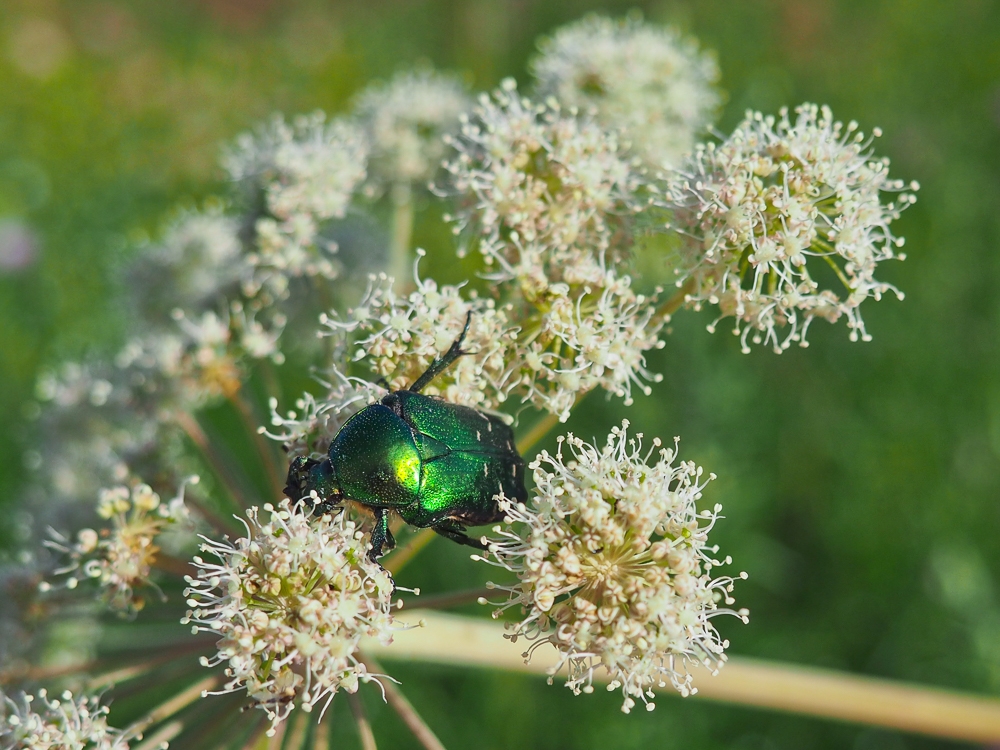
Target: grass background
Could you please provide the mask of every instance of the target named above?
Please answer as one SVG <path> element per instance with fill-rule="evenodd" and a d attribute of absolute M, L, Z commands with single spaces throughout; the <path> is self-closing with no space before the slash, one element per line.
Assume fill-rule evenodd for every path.
<path fill-rule="evenodd" d="M 217 145 L 273 111 L 344 110 L 353 92 L 421 59 L 465 74 L 476 89 L 490 88 L 507 74 L 522 79 L 537 36 L 594 9 L 620 14 L 639 6 L 650 20 L 676 23 L 717 51 L 729 99 L 720 126 L 729 129 L 748 106 L 768 111 L 807 100 L 830 104 L 838 117 L 885 129 L 877 149 L 893 159 L 892 175 L 922 182 L 919 201 L 899 222 L 910 258 L 881 274 L 907 292 L 906 301 L 865 305 L 872 344 L 850 344 L 844 326 L 814 325 L 809 350 L 743 355 L 728 333 L 706 334 L 704 316 L 681 313 L 666 346 L 651 362 L 666 379 L 632 409 L 592 396 L 572 424 L 581 435 L 602 435 L 626 414 L 647 435 L 683 435 L 682 451 L 721 476 L 706 495 L 728 509 L 717 540 L 752 577 L 738 588 L 739 603 L 751 609 L 751 625 L 722 624 L 735 653 L 997 694 L 1000 690 L 1000 504 L 1000 295 L 1000 262 L 1000 5 L 982 0 L 787 0 L 616 3 L 450 0 L 318 3 L 268 0 L 101 0 L 0 0 L 0 228 L 28 227 L 37 241 L 37 257 L 27 268 L 11 269 L 0 251 L 0 509 L 8 518 L 23 483 L 22 453 L 31 439 L 25 412 L 40 365 L 113 352 L 126 333 L 119 270 L 145 236 L 154 235 L 172 208 L 218 191 Z M 956 745 L 886 732 L 692 701 L 661 699 L 655 713 L 621 716 L 615 695 L 579 697 L 527 677 L 402 665 L 393 671 L 448 747 L 629 748 L 942 748 Z M 459 549 L 438 543 L 413 579 L 431 591 L 475 578 Z M 377 736 L 387 747 L 413 746 L 397 721 L 369 695 Z M 347 747 L 354 740 L 344 705 L 333 717 Z M 0 536 L 11 545 L 11 524 L 0 524 Z"/>

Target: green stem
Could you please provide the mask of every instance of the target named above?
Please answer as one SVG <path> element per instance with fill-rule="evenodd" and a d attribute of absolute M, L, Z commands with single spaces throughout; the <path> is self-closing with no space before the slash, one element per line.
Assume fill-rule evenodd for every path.
<path fill-rule="evenodd" d="M 381 683 L 387 704 L 395 710 L 397 714 L 421 745 L 427 750 L 445 750 L 444 746 L 402 693 L 395 686 L 391 680 L 387 679 Z M 367 666 L 369 673 L 380 674 L 386 674 L 381 666 L 374 660 L 359 653 L 360 660 Z"/>
<path fill-rule="evenodd" d="M 412 199 L 412 191 L 409 183 L 398 183 L 393 186 L 391 193 L 393 208 L 392 231 L 388 272 L 392 278 L 397 292 L 401 292 L 412 285 L 412 256 L 410 250 L 414 219 L 414 209 Z"/>

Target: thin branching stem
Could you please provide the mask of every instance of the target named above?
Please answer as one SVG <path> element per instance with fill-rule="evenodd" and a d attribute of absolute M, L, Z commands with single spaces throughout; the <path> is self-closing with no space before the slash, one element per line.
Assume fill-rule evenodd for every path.
<path fill-rule="evenodd" d="M 276 500 L 283 496 L 284 481 L 275 452 L 277 447 L 261 432 L 260 423 L 251 406 L 241 391 L 230 397 L 230 402 L 237 411 L 246 430 L 250 434 L 266 473 L 272 498 Z"/>
<path fill-rule="evenodd" d="M 238 507 L 245 510 L 253 504 L 241 489 L 241 483 L 233 469 L 214 446 L 208 436 L 195 418 L 183 411 L 175 411 L 172 416 L 174 421 L 184 432 L 191 441 L 198 449 L 210 468 L 223 483 Z"/>
<path fill-rule="evenodd" d="M 444 746 L 402 693 L 398 689 L 391 680 L 385 679 L 381 684 L 387 703 L 397 714 L 421 745 L 427 750 L 445 750 Z M 360 658 L 364 662 L 370 673 L 379 674 L 385 674 L 383 668 L 374 660 L 364 655 L 359 654 Z"/>
<path fill-rule="evenodd" d="M 377 746 L 372 729 L 371 724 L 367 717 L 362 703 L 360 697 L 357 693 L 348 693 L 348 701 L 357 726 L 359 736 L 363 750 L 377 750 Z"/>
<path fill-rule="evenodd" d="M 487 597 L 495 593 L 494 589 L 483 587 L 444 593 L 410 600 L 404 602 L 404 607 L 418 607 L 422 609 L 444 609 L 476 602 L 481 598 Z"/>

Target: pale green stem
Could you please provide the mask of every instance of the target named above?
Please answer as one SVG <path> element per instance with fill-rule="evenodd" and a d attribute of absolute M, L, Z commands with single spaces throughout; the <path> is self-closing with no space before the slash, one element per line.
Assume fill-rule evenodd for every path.
<path fill-rule="evenodd" d="M 733 656 L 716 676 L 702 666 L 691 666 L 698 697 L 742 705 L 888 728 L 920 734 L 990 745 L 1000 742 L 1000 698 L 844 673 L 832 670 Z M 557 663 L 557 650 L 547 647 L 534 650 L 530 662 L 525 664 L 523 643 L 513 644 L 503 637 L 506 629 L 500 622 L 417 609 L 407 615 L 408 622 L 421 622 L 422 627 L 396 631 L 392 645 L 382 646 L 374 638 L 361 644 L 366 651 L 382 658 L 508 670 L 548 675 Z M 608 682 L 608 675 L 600 668 L 594 672 L 594 682 Z M 669 685 L 652 688 L 667 695 L 678 695 Z"/>
<path fill-rule="evenodd" d="M 384 679 L 381 684 L 386 701 L 396 712 L 399 717 L 422 746 L 427 750 L 445 750 L 444 746 L 402 693 L 398 689 L 390 679 Z M 381 666 L 373 659 L 359 653 L 360 660 L 368 667 L 369 673 L 378 674 L 386 674 Z"/>
<path fill-rule="evenodd" d="M 348 693 L 348 701 L 357 726 L 359 736 L 363 750 L 377 750 L 377 746 L 372 729 L 371 725 L 367 717 L 360 699 L 357 693 Z"/>
<path fill-rule="evenodd" d="M 393 207 L 392 231 L 388 274 L 395 280 L 394 285 L 397 292 L 402 292 L 412 285 L 412 267 L 413 259 L 410 247 L 414 220 L 414 211 L 411 186 L 407 183 L 397 183 L 392 188 L 391 195 Z"/>

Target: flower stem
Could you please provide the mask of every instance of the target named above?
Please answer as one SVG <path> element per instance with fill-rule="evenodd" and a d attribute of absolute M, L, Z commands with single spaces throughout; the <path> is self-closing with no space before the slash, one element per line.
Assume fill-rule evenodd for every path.
<path fill-rule="evenodd" d="M 392 188 L 391 195 L 393 206 L 392 229 L 388 273 L 394 280 L 394 285 L 397 292 L 406 291 L 412 280 L 411 257 L 410 248 L 414 218 L 414 209 L 412 199 L 412 191 L 409 183 L 397 183 Z"/>
<path fill-rule="evenodd" d="M 288 721 L 290 725 L 286 747 L 290 750 L 301 750 L 305 736 L 306 730 L 308 713 L 301 711 L 294 711 Z"/>
<path fill-rule="evenodd" d="M 388 559 L 384 566 L 389 573 L 395 575 L 404 567 L 426 546 L 438 535 L 432 529 L 427 528 L 409 537 Z"/>
<path fill-rule="evenodd" d="M 359 736 L 362 747 L 362 750 L 377 750 L 377 746 L 370 722 L 367 718 L 365 711 L 360 698 L 357 693 L 348 693 L 348 701 L 357 726 Z"/>
<path fill-rule="evenodd" d="M 276 501 L 283 497 L 284 479 L 278 466 L 275 454 L 275 446 L 259 429 L 260 423 L 254 414 L 251 406 L 239 392 L 230 397 L 230 402 L 239 414 L 243 424 L 257 448 L 261 461 L 264 465 L 270 488 L 272 499 Z"/>
<path fill-rule="evenodd" d="M 654 320 L 662 319 L 666 320 L 683 305 L 686 297 L 693 290 L 695 283 L 694 278 L 688 278 L 678 290 L 675 294 L 658 307 L 654 315 Z"/>
<path fill-rule="evenodd" d="M 330 741 L 329 738 L 329 718 L 325 718 L 316 724 L 313 740 L 313 750 L 329 750 Z"/>
<path fill-rule="evenodd" d="M 410 600 L 404 603 L 404 608 L 409 607 L 438 610 L 475 602 L 481 598 L 490 596 L 496 592 L 491 588 L 482 587 L 471 589 L 449 592 Z"/>
<path fill-rule="evenodd" d="M 1000 743 L 1000 700 L 996 698 L 844 673 L 830 670 L 734 656 L 715 677 L 701 667 L 691 666 L 699 698 L 895 729 L 903 731 L 982 744 Z M 382 646 L 373 639 L 362 647 L 383 657 L 444 664 L 481 667 L 544 674 L 556 664 L 554 649 L 538 649 L 526 665 L 522 655 L 524 647 L 503 638 L 504 625 L 481 619 L 428 611 L 414 611 L 410 617 L 421 617 L 424 627 L 397 632 L 391 646 Z M 608 679 L 599 669 L 594 676 L 595 682 Z M 663 692 L 674 695 L 669 685 Z"/>
<path fill-rule="evenodd" d="M 238 508 L 243 509 L 249 508 L 253 504 L 243 490 L 239 478 L 220 453 L 212 444 L 209 438 L 195 418 L 185 412 L 177 411 L 172 414 L 173 420 L 184 432 L 191 441 L 199 450 L 208 465 L 222 482 L 235 502 Z"/>
<path fill-rule="evenodd" d="M 384 680 L 381 684 L 387 702 L 396 712 L 421 745 L 427 750 L 446 750 L 430 728 L 423 720 L 403 694 L 397 689 L 392 681 Z M 382 667 L 373 659 L 365 655 L 360 655 L 361 661 L 365 663 L 370 673 L 384 673 Z"/>

